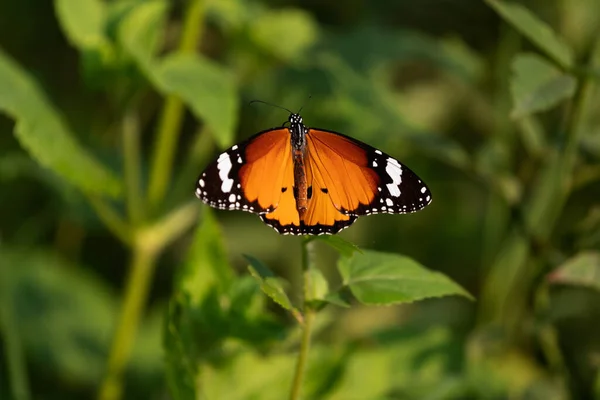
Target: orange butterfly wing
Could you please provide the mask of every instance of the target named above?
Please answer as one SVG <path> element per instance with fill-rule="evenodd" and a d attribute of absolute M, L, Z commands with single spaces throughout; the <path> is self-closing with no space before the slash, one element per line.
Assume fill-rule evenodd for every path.
<path fill-rule="evenodd" d="M 241 143 L 233 146 L 218 157 L 216 161 L 209 165 L 199 178 L 196 187 L 196 196 L 209 205 L 213 207 L 224 209 L 236 209 L 259 214 L 269 213 L 278 206 L 282 193 L 283 181 L 285 170 L 291 159 L 291 149 L 289 131 L 283 127 L 262 132 Z"/>
<path fill-rule="evenodd" d="M 309 129 L 307 134 L 308 164 L 317 183 L 327 190 L 335 208 L 344 214 L 356 216 L 380 213 L 406 213 L 415 212 L 423 208 L 431 202 L 431 193 L 427 187 L 409 168 L 390 156 L 364 143 L 341 134 L 325 130 Z"/>

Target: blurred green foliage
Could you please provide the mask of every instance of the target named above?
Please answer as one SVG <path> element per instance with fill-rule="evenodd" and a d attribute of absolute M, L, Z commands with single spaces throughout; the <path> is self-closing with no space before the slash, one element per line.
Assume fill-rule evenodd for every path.
<path fill-rule="evenodd" d="M 600 106 L 600 3 L 596 0 L 405 0 L 401 1 L 195 0 L 5 0 L 0 5 L 0 399 L 60 398 L 280 399 L 288 394 L 302 337 L 299 326 L 314 311 L 313 340 L 301 394 L 307 399 L 600 399 Z M 193 198 L 193 186 L 201 169 L 222 149 L 261 130 L 281 124 L 288 117 L 278 109 L 247 104 L 255 98 L 302 111 L 308 125 L 339 131 L 379 147 L 406 163 L 428 183 L 435 200 L 417 215 L 364 217 L 341 235 L 312 241 L 279 236 L 249 213 L 210 211 Z"/>

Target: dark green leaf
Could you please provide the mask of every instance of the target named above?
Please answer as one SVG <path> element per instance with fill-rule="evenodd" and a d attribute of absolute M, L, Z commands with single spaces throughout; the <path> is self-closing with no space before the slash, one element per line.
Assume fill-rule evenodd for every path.
<path fill-rule="evenodd" d="M 541 20 L 522 5 L 512 2 L 493 0 L 486 0 L 491 7 L 495 9 L 497 13 L 522 34 L 543 50 L 559 64 L 563 68 L 568 69 L 573 66 L 573 53 L 571 48 L 567 45 L 565 41 L 554 32 L 551 27 Z"/>
<path fill-rule="evenodd" d="M 77 142 L 73 134 L 66 125 L 58 111 L 53 107 L 37 84 L 25 71 L 0 50 L 0 109 L 16 120 L 14 134 L 26 151 L 40 164 L 52 170 L 63 178 L 83 191 L 89 193 L 108 195 L 114 197 L 119 196 L 122 190 L 122 183 L 113 173 L 100 163 L 84 148 Z"/>
<path fill-rule="evenodd" d="M 87 271 L 74 267 L 52 253 L 25 249 L 13 249 L 2 246 L 0 250 L 0 266 L 3 270 L 3 288 L 12 299 L 11 303 L 14 307 L 12 314 L 16 318 L 17 328 L 22 342 L 32 359 L 40 361 L 56 374 L 78 382 L 97 383 L 102 375 L 105 365 L 107 339 L 112 333 L 118 308 L 117 298 L 109 289 L 102 284 L 100 279 Z"/>
<path fill-rule="evenodd" d="M 350 257 L 355 251 L 361 252 L 360 248 L 356 245 L 344 239 L 337 235 L 321 235 L 310 239 L 311 240 L 318 240 L 325 243 L 334 249 L 343 256 Z"/>
<path fill-rule="evenodd" d="M 594 251 L 587 252 L 582 252 L 573 257 L 568 260 L 549 275 L 548 278 L 552 283 L 557 283 L 590 287 L 600 291 L 600 252 Z"/>
<path fill-rule="evenodd" d="M 263 292 L 274 301 L 285 309 L 294 313 L 298 311 L 292 304 L 283 288 L 282 281 L 276 277 L 274 275 L 267 266 L 252 256 L 244 255 L 250 264 L 249 269 L 251 275 L 259 282 Z"/>
<path fill-rule="evenodd" d="M 536 112 L 548 110 L 574 95 L 576 88 L 577 82 L 575 78 L 560 71 L 541 57 L 534 54 L 520 54 L 515 57 L 512 65 L 513 73 L 511 84 L 511 88 L 513 99 L 513 109 L 511 115 L 514 118 L 520 118 Z"/>
<path fill-rule="evenodd" d="M 341 257 L 338 265 L 345 286 L 349 287 L 353 294 L 360 302 L 370 305 L 382 305 L 411 302 L 427 298 L 451 295 L 462 295 L 472 300 L 472 296 L 457 284 L 441 273 L 430 271 L 413 260 L 407 257 L 393 254 L 370 251 L 365 251 L 361 254 L 356 252 L 351 258 Z"/>

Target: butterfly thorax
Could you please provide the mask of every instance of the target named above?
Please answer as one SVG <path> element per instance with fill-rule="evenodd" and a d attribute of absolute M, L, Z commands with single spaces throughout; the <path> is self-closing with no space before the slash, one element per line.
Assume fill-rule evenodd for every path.
<path fill-rule="evenodd" d="M 294 195 L 296 202 L 296 207 L 301 219 L 308 208 L 309 193 L 305 167 L 306 145 L 306 135 L 308 128 L 302 123 L 302 117 L 298 114 L 291 114 L 289 118 L 290 125 L 289 129 L 291 136 L 292 153 L 294 166 Z"/>

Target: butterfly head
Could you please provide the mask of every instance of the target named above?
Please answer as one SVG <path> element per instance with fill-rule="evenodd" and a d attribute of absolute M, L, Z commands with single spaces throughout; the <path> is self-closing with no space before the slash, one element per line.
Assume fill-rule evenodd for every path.
<path fill-rule="evenodd" d="M 290 126 L 289 127 L 291 134 L 292 145 L 297 149 L 304 149 L 306 140 L 305 135 L 307 130 L 303 123 L 302 117 L 298 114 L 291 113 L 289 117 Z"/>
<path fill-rule="evenodd" d="M 289 120 L 290 124 L 294 125 L 298 125 L 303 123 L 303 120 L 301 115 L 299 114 L 291 113 L 289 117 Z"/>

